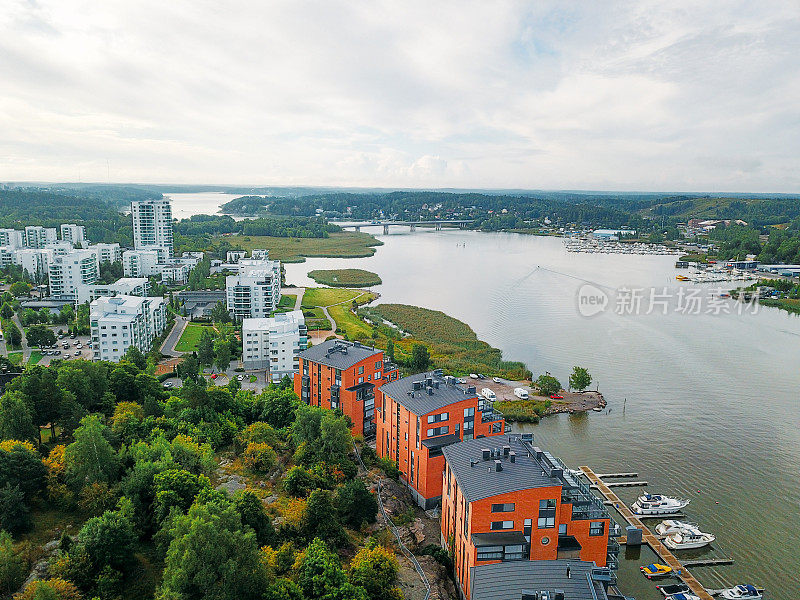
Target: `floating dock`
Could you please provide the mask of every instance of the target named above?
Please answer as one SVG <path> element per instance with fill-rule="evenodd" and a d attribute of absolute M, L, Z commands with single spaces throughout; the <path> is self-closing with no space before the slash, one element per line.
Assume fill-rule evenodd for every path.
<path fill-rule="evenodd" d="M 594 488 L 598 490 L 604 498 L 605 504 L 612 506 L 623 516 L 629 524 L 642 530 L 642 543 L 648 545 L 658 556 L 661 563 L 670 566 L 675 574 L 690 588 L 691 592 L 702 600 L 713 600 L 712 596 L 696 578 L 688 571 L 687 566 L 697 566 L 713 564 L 731 564 L 733 561 L 715 562 L 719 559 L 712 559 L 708 561 L 689 561 L 685 564 L 681 563 L 669 549 L 650 530 L 611 489 L 602 479 L 587 466 L 581 466 L 580 470 L 587 478 Z M 622 537 L 619 543 L 624 543 Z"/>

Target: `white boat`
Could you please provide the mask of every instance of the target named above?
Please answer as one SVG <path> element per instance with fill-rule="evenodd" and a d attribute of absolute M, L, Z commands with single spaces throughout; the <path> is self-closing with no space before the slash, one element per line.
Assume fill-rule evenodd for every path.
<path fill-rule="evenodd" d="M 761 600 L 763 597 L 763 590 L 759 590 L 755 586 L 749 585 L 737 585 L 735 587 L 723 590 L 718 595 L 726 600 Z"/>
<path fill-rule="evenodd" d="M 699 596 L 688 592 L 684 592 L 666 596 L 664 600 L 701 600 Z"/>
<path fill-rule="evenodd" d="M 674 514 L 678 512 L 688 505 L 690 501 L 656 494 L 642 494 L 631 506 L 631 510 L 638 515 L 653 516 Z"/>
<path fill-rule="evenodd" d="M 696 524 L 675 520 L 664 520 L 655 527 L 656 534 L 664 536 L 679 532 L 688 529 L 692 529 L 697 527 Z"/>
<path fill-rule="evenodd" d="M 709 533 L 705 533 L 696 528 L 691 528 L 675 533 L 669 535 L 663 542 L 665 546 L 672 550 L 684 550 L 701 548 L 706 546 L 715 541 L 715 536 Z"/>

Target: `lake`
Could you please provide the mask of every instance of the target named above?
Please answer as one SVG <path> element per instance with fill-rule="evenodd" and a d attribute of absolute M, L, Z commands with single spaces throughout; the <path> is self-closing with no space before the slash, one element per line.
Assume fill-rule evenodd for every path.
<path fill-rule="evenodd" d="M 173 218 L 180 219 L 185 219 L 197 214 L 217 215 L 221 205 L 241 196 L 244 194 L 229 194 L 217 192 L 196 192 L 194 193 L 166 193 L 164 195 L 172 200 L 172 208 Z"/>
<path fill-rule="evenodd" d="M 373 257 L 358 259 L 309 259 L 304 263 L 286 265 L 287 284 L 315 285 L 305 274 L 312 269 L 357 267 L 379 273 L 384 283 L 372 289 L 382 294 L 379 302 L 401 302 L 441 310 L 470 324 L 480 338 L 501 349 L 506 359 L 524 361 L 536 375 L 549 371 L 565 385 L 573 364 L 588 368 L 608 402 L 608 412 L 548 417 L 539 424 L 516 428 L 533 432 L 537 444 L 563 458 L 570 467 L 589 465 L 597 472 L 633 471 L 650 483 L 648 490 L 692 499 L 686 517 L 718 537 L 713 550 L 692 555 L 730 555 L 736 562 L 731 566 L 693 568 L 693 573 L 709 588 L 748 582 L 766 586 L 772 599 L 800 599 L 800 560 L 795 549 L 800 538 L 800 405 L 800 318 L 769 308 L 738 313 L 731 301 L 718 298 L 715 285 L 704 285 L 702 313 L 676 312 L 678 289 L 698 286 L 676 282 L 675 257 L 566 253 L 562 239 L 454 230 L 409 232 L 399 227 L 382 236 L 380 228 L 372 229 L 384 243 Z M 648 548 L 621 557 L 620 584 L 624 592 L 641 600 L 662 598 L 654 588 L 637 570 L 655 558 Z M 590 318 L 581 315 L 577 295 L 588 287 L 608 295 L 607 309 Z M 630 303 L 623 302 L 622 288 L 645 291 L 640 315 L 627 314 Z M 622 489 L 619 495 L 629 503 L 642 488 Z"/>

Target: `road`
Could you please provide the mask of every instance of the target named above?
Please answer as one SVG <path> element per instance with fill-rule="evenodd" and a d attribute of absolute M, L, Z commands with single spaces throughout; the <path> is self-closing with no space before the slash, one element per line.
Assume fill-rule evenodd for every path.
<path fill-rule="evenodd" d="M 165 340 L 160 349 L 161 353 L 167 356 L 174 357 L 180 357 L 184 354 L 176 351 L 175 348 L 179 340 L 189 321 L 188 317 L 176 316 L 176 320 L 170 333 Z"/>
<path fill-rule="evenodd" d="M 23 357 L 22 364 L 26 364 L 30 358 L 31 352 L 31 348 L 28 346 L 25 334 L 25 330 L 21 323 L 19 319 L 18 314 L 15 313 L 12 319 L 19 329 L 22 334 L 22 347 Z"/>

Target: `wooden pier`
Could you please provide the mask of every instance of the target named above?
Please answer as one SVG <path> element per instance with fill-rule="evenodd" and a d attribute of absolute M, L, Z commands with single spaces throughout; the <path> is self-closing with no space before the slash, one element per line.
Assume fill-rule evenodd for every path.
<path fill-rule="evenodd" d="M 628 487 L 647 486 L 649 482 L 645 481 L 619 481 L 617 482 L 607 482 L 605 485 L 610 488 L 619 487 Z"/>
<path fill-rule="evenodd" d="M 606 504 L 614 507 L 626 520 L 629 524 L 642 530 L 642 543 L 649 545 L 659 557 L 660 562 L 672 567 L 673 573 L 677 576 L 690 588 L 691 592 L 703 600 L 713 600 L 712 596 L 688 570 L 686 565 L 682 564 L 666 546 L 650 530 L 610 488 L 602 479 L 587 466 L 581 466 L 580 469 L 590 482 L 603 496 Z M 689 565 L 699 566 L 693 560 Z M 705 565 L 708 561 L 703 561 Z"/>
<path fill-rule="evenodd" d="M 597 474 L 597 477 L 601 479 L 614 478 L 633 478 L 638 477 L 638 473 L 632 472 L 623 472 L 619 473 L 615 473 Z"/>

